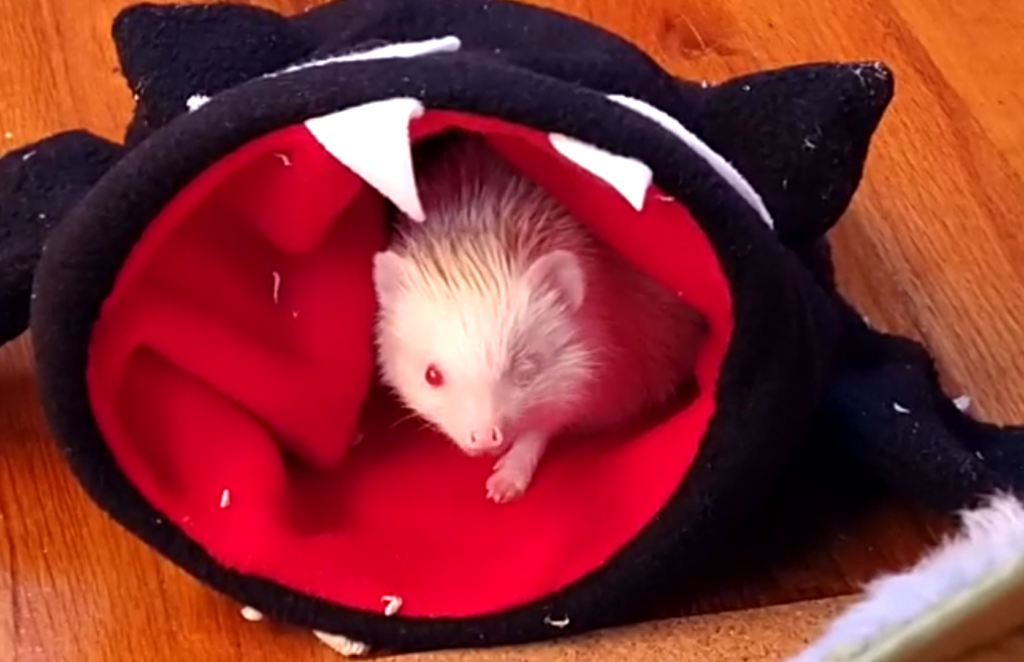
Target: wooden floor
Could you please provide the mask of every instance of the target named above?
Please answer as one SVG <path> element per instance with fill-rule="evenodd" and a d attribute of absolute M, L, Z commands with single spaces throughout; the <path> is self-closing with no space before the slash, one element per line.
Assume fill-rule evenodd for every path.
<path fill-rule="evenodd" d="M 875 324 L 924 339 L 934 350 L 952 390 L 972 395 L 978 415 L 998 421 L 1024 420 L 1024 230 L 1024 4 L 1018 0 L 978 0 L 974 3 L 911 0 L 551 0 L 556 5 L 611 28 L 639 43 L 675 73 L 713 81 L 759 68 L 810 60 L 880 58 L 897 72 L 897 97 L 877 137 L 861 192 L 835 236 L 842 286 Z M 304 633 L 245 623 L 232 604 L 200 586 L 110 523 L 84 496 L 55 451 L 40 412 L 27 340 L 20 340 L 0 352 L 0 660 L 22 662 L 88 662 L 320 660 L 335 659 Z M 660 606 L 660 614 L 709 611 L 849 593 L 878 572 L 909 563 L 941 530 L 940 522 L 876 494 L 857 477 L 825 457 L 809 459 L 794 475 L 722 570 Z M 106 137 L 120 136 L 133 100 L 119 75 L 108 30 L 123 0 L 0 0 L 0 145 L 6 150 L 66 128 L 84 126 Z M 306 8 L 303 0 L 268 0 L 262 3 L 290 13 Z M 807 467 L 823 464 L 846 478 L 818 477 Z"/>

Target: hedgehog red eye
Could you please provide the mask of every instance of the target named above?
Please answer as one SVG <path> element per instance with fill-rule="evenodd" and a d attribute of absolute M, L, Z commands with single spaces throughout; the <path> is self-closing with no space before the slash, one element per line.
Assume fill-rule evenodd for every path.
<path fill-rule="evenodd" d="M 441 371 L 435 366 L 432 364 L 427 367 L 424 376 L 425 380 L 431 387 L 438 388 L 444 384 L 444 377 Z"/>

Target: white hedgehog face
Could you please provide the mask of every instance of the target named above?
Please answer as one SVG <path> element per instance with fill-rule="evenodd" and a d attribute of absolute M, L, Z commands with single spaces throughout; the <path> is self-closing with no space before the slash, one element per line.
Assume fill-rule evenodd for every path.
<path fill-rule="evenodd" d="M 540 258 L 527 268 L 493 279 L 495 288 L 467 287 L 456 278 L 440 278 L 428 273 L 411 259 L 389 251 L 377 255 L 374 265 L 374 281 L 380 308 L 377 329 L 378 358 L 383 379 L 410 408 L 450 437 L 454 443 L 470 455 L 502 453 L 524 427 L 558 428 L 562 414 L 553 405 L 565 406 L 569 395 L 582 391 L 590 374 L 592 359 L 576 316 L 584 298 L 584 274 L 575 256 L 565 251 L 555 251 Z"/>

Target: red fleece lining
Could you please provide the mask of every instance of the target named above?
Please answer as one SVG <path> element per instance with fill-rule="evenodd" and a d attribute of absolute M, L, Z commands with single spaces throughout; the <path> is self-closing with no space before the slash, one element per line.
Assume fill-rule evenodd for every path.
<path fill-rule="evenodd" d="M 305 126 L 292 126 L 252 142 L 205 170 L 162 211 L 130 255 L 94 329 L 88 378 L 95 416 L 120 467 L 149 501 L 222 564 L 341 605 L 380 612 L 384 594 L 403 597 L 402 616 L 458 617 L 490 613 L 543 597 L 593 571 L 630 540 L 657 514 L 687 473 L 713 411 L 717 376 L 733 330 L 730 291 L 712 248 L 686 209 L 651 187 L 642 212 L 635 212 L 614 189 L 561 156 L 542 133 L 499 121 L 450 112 L 429 111 L 410 125 L 413 142 L 451 127 L 483 133 L 512 164 L 550 190 L 605 239 L 708 315 L 713 331 L 697 368 L 701 392 L 696 401 L 664 422 L 633 438 L 589 440 L 554 446 L 524 499 L 501 507 L 486 501 L 484 483 L 493 461 L 470 459 L 413 421 L 393 426 L 401 411 L 373 384 L 371 260 L 386 241 L 382 198 L 318 144 Z M 348 445 L 360 429 L 365 436 L 357 446 Z"/>

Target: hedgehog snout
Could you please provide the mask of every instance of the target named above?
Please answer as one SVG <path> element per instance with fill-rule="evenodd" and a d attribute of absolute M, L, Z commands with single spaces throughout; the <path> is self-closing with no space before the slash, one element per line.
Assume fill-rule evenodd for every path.
<path fill-rule="evenodd" d="M 478 429 L 471 429 L 468 436 L 467 442 L 470 447 L 486 451 L 495 450 L 501 448 L 504 444 L 505 436 L 501 428 L 497 425 L 493 425 L 489 427 L 482 427 Z"/>

